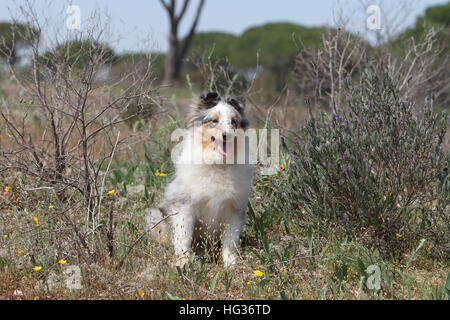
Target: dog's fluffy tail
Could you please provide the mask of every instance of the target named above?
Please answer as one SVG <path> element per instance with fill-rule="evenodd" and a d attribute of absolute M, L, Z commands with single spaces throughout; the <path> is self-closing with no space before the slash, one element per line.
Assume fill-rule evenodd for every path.
<path fill-rule="evenodd" d="M 167 217 L 163 210 L 159 208 L 151 208 L 145 217 L 146 224 L 147 230 L 150 230 L 151 237 L 159 243 L 163 245 L 168 244 L 168 222 L 166 219 Z"/>

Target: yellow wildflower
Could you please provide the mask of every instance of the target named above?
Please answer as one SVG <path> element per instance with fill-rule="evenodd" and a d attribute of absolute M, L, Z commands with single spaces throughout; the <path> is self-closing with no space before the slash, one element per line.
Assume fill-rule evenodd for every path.
<path fill-rule="evenodd" d="M 280 168 L 283 172 L 285 169 L 285 165 L 284 164 L 280 164 Z"/>
<path fill-rule="evenodd" d="M 67 261 L 68 260 L 60 259 L 58 262 L 59 264 L 64 265 Z"/>
<path fill-rule="evenodd" d="M 43 268 L 40 266 L 35 266 L 33 269 L 33 270 L 38 271 L 39 271 Z"/>
<path fill-rule="evenodd" d="M 257 277 L 261 277 L 265 274 L 259 270 L 255 270 L 253 271 L 254 275 L 256 275 Z"/>
<path fill-rule="evenodd" d="M 249 287 L 251 285 L 251 281 L 247 281 L 248 282 L 246 283 Z"/>
<path fill-rule="evenodd" d="M 5 238 L 3 239 L 7 239 L 8 237 L 8 235 L 6 233 L 3 237 Z"/>
<path fill-rule="evenodd" d="M 139 296 L 144 297 L 145 293 L 143 289 L 139 289 L 138 291 L 138 295 L 141 295 Z"/>
<path fill-rule="evenodd" d="M 33 217 L 33 221 L 36 223 L 38 223 L 38 221 L 39 221 L 37 217 L 35 217 L 37 216 Z"/>
<path fill-rule="evenodd" d="M 159 176 L 163 177 L 167 175 L 166 173 L 160 173 Z"/>
<path fill-rule="evenodd" d="M 401 234 L 397 233 L 395 235 L 397 238 L 401 238 L 403 236 Z"/>
<path fill-rule="evenodd" d="M 19 254 L 23 254 L 23 250 L 18 250 L 17 253 Z"/>
<path fill-rule="evenodd" d="M 12 187 L 6 186 L 4 189 L 5 192 L 8 192 L 11 188 Z"/>
<path fill-rule="evenodd" d="M 53 209 L 55 207 L 53 205 L 49 205 L 49 209 Z"/>
<path fill-rule="evenodd" d="M 110 191 L 109 189 L 108 194 L 112 195 L 116 192 L 115 191 L 114 189 L 111 190 Z"/>

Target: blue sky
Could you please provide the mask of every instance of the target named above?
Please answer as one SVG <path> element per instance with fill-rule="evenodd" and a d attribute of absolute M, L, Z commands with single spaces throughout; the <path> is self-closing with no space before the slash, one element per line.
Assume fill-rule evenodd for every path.
<path fill-rule="evenodd" d="M 371 1 L 348 0 L 207 0 L 198 27 L 198 31 L 220 31 L 239 34 L 249 27 L 270 22 L 291 22 L 307 26 L 334 25 L 335 21 L 334 17 L 342 7 L 344 15 L 349 18 L 349 29 L 355 32 L 359 32 L 370 39 L 370 31 L 365 30 L 365 20 L 367 16 L 361 3 L 378 4 L 387 15 L 394 13 L 399 3 L 406 3 L 410 10 L 408 15 L 402 16 L 395 13 L 394 17 L 399 19 L 403 28 L 413 24 L 418 15 L 422 14 L 426 7 L 446 3 L 446 0 L 375 0 Z M 158 0 L 74 0 L 70 3 L 80 6 L 81 14 L 81 20 L 84 21 L 96 7 L 109 16 L 113 38 L 120 38 L 120 41 L 113 41 L 110 45 L 119 52 L 128 51 L 137 51 L 141 49 L 149 49 L 157 51 L 163 51 L 167 49 L 168 22 L 166 14 Z M 60 21 L 60 29 L 65 28 L 65 10 L 70 2 L 58 0 L 33 0 L 40 17 L 48 16 L 52 21 Z M 10 21 L 10 12 L 15 13 L 21 0 L 0 0 L 0 21 Z M 192 0 L 192 4 L 181 26 L 181 35 L 185 34 L 189 27 L 190 19 L 199 0 Z"/>

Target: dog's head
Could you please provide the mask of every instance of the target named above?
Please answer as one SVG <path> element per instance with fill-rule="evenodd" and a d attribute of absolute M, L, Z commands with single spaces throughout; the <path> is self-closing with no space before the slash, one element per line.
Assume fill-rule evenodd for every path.
<path fill-rule="evenodd" d="M 202 146 L 203 152 L 210 153 L 210 156 L 214 157 L 214 153 L 218 157 L 226 156 L 232 149 L 236 152 L 236 132 L 240 129 L 245 130 L 249 126 L 249 122 L 245 115 L 245 103 L 244 98 L 232 97 L 222 100 L 216 92 L 210 92 L 201 96 L 191 115 L 190 122 L 191 126 L 202 136 Z"/>

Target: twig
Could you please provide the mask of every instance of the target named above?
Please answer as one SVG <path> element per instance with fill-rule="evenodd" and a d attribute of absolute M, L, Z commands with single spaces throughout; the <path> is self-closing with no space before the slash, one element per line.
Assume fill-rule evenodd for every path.
<path fill-rule="evenodd" d="M 134 247 L 145 235 L 156 227 L 161 223 L 170 217 L 178 214 L 180 212 L 175 212 L 175 213 L 168 215 L 157 222 L 154 226 L 147 230 L 131 245 L 126 253 L 117 266 L 116 269 L 120 269 L 126 259 L 131 251 Z"/>
<path fill-rule="evenodd" d="M 106 178 L 106 177 L 108 174 L 109 169 L 118 143 L 120 134 L 120 131 L 118 131 L 115 144 L 111 153 L 108 165 L 106 171 L 102 180 L 99 203 L 98 208 L 98 218 L 100 217 L 101 211 L 101 207 L 103 196 L 104 186 Z"/>

